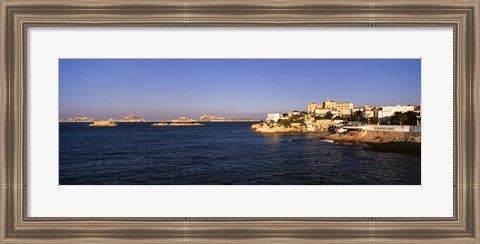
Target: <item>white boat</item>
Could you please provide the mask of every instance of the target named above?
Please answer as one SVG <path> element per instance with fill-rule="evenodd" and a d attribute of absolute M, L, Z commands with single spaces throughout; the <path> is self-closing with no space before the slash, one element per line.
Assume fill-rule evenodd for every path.
<path fill-rule="evenodd" d="M 332 143 L 335 141 L 328 139 L 323 139 L 320 141 L 328 143 Z"/>

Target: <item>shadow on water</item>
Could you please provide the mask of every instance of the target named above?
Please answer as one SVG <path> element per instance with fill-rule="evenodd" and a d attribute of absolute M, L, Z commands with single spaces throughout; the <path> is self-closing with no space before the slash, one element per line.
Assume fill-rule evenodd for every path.
<path fill-rule="evenodd" d="M 403 153 L 414 155 L 421 156 L 421 143 L 411 142 L 390 142 L 386 143 L 379 144 L 375 143 L 367 143 L 368 147 L 365 148 L 365 150 L 369 150 L 381 152 Z"/>

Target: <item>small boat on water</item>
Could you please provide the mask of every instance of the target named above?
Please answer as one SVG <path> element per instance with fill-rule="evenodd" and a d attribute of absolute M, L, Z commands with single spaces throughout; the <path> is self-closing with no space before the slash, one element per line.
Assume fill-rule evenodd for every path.
<path fill-rule="evenodd" d="M 334 141 L 335 140 L 325 139 L 320 140 L 323 142 L 329 143 L 333 143 Z"/>

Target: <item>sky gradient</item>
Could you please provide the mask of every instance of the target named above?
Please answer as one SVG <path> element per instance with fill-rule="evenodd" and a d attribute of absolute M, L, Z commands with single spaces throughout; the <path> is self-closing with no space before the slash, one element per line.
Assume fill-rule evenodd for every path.
<path fill-rule="evenodd" d="M 277 112 L 282 113 L 294 110 L 306 111 L 308 103 L 315 102 L 320 103 L 327 99 L 343 102 L 353 102 L 354 106 L 375 105 L 419 105 L 421 100 L 421 59 L 415 59 L 59 59 L 59 112 L 61 118 L 85 116 L 96 119 L 123 118 L 130 113 L 151 120 L 166 120 L 186 116 L 190 118 L 197 118 L 201 115 L 265 119 L 267 113 Z"/>

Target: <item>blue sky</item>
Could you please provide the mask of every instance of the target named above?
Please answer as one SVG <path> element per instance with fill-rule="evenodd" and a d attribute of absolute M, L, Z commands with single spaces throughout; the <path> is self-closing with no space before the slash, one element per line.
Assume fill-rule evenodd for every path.
<path fill-rule="evenodd" d="M 266 113 L 277 112 L 281 113 L 296 110 L 307 110 L 307 105 L 312 102 L 322 103 L 325 99 L 353 102 L 354 106 L 373 105 L 419 105 L 421 97 L 421 59 L 416 59 L 59 59 L 59 107 L 60 117 L 68 117 L 85 116 L 97 119 L 121 118 L 131 113 L 146 119 L 171 119 L 183 116 L 194 118 L 204 114 L 231 117 L 265 119 Z"/>

